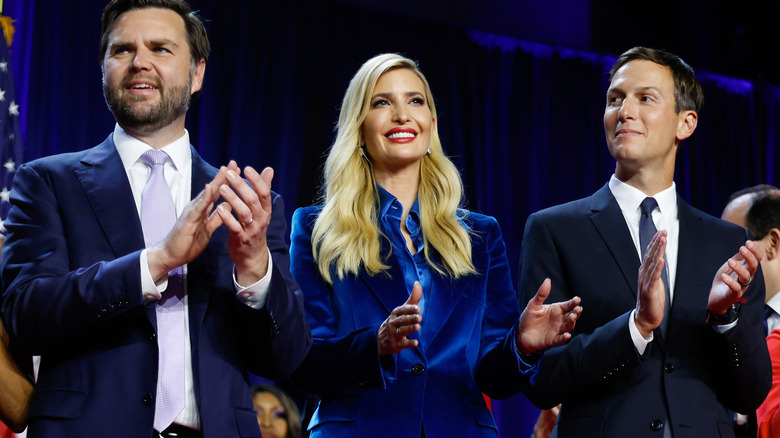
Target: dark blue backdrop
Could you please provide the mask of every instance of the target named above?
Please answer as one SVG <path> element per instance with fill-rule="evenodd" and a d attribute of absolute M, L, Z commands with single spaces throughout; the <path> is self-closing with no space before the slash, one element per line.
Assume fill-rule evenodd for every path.
<path fill-rule="evenodd" d="M 502 225 L 511 263 L 517 266 L 525 217 L 538 209 L 588 195 L 606 182 L 615 168 L 603 140 L 602 116 L 608 69 L 615 55 L 518 40 L 420 16 L 380 11 L 355 2 L 325 1 L 190 1 L 206 19 L 213 46 L 202 97 L 189 112 L 188 125 L 194 145 L 209 163 L 222 164 L 234 158 L 242 165 L 275 167 L 274 188 L 286 198 L 288 219 L 295 207 L 313 203 L 325 152 L 331 142 L 340 101 L 348 81 L 364 60 L 380 52 L 397 51 L 418 60 L 432 87 L 439 112 L 439 127 L 444 146 L 462 171 L 468 208 L 496 216 Z M 113 127 L 113 119 L 103 103 L 98 60 L 99 16 L 105 0 L 80 0 L 77 7 L 71 2 L 35 0 L 5 0 L 5 14 L 17 20 L 12 54 L 27 160 L 56 153 L 83 149 L 101 142 Z M 757 183 L 776 183 L 780 87 L 766 82 L 737 79 L 699 70 L 706 101 L 695 135 L 680 151 L 676 181 L 680 192 L 690 203 L 717 216 L 731 191 Z M 528 436 L 538 411 L 520 395 L 493 405 L 503 436 Z M 622 50 L 648 41 L 626 38 Z M 549 42 L 559 29 L 552 28 L 544 41 Z"/>

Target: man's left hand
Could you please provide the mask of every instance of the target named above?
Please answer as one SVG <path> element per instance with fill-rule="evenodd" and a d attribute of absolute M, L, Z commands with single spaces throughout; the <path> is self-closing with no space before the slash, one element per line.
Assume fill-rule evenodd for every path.
<path fill-rule="evenodd" d="M 551 281 L 546 279 L 521 315 L 516 332 L 517 347 L 520 353 L 527 354 L 537 352 L 552 346 L 564 343 L 571 337 L 570 331 L 574 328 L 576 321 L 582 313 L 579 297 L 575 297 L 567 301 L 563 302 L 545 305 L 544 301 L 548 298 L 551 290 Z"/>
<path fill-rule="evenodd" d="M 726 261 L 717 272 L 714 278 L 708 301 L 708 308 L 713 314 L 722 315 L 735 303 L 740 300 L 751 282 L 762 258 L 762 254 L 759 245 L 752 241 L 747 241 L 745 245 L 741 247 L 737 253 Z"/>
<path fill-rule="evenodd" d="M 260 175 L 249 165 L 244 170 L 244 174 L 251 186 L 241 177 L 241 171 L 235 162 L 231 161 L 226 175 L 227 183 L 220 188 L 220 195 L 226 200 L 216 210 L 230 233 L 227 244 L 228 251 L 236 267 L 236 281 L 243 286 L 250 286 L 264 277 L 268 269 L 268 254 L 266 238 L 266 232 L 270 223 L 272 211 L 271 184 L 274 173 L 273 169 L 267 166 Z"/>

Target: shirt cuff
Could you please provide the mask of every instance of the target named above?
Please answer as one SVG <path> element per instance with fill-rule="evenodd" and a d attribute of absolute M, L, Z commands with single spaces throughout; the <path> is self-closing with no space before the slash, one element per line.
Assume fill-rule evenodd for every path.
<path fill-rule="evenodd" d="M 267 300 L 273 269 L 273 259 L 269 250 L 267 247 L 268 257 L 268 265 L 266 274 L 259 280 L 250 286 L 244 287 L 237 282 L 236 275 L 235 264 L 233 270 L 233 280 L 238 299 L 250 307 L 257 309 L 264 307 Z"/>
<path fill-rule="evenodd" d="M 535 373 L 538 369 L 539 361 L 543 352 L 528 354 L 523 354 L 517 349 L 517 345 L 515 328 L 512 332 L 511 345 L 517 364 L 517 370 L 522 374 Z"/>
<path fill-rule="evenodd" d="M 737 326 L 738 319 L 728 324 L 721 325 L 713 322 L 711 325 L 717 333 L 724 334 L 726 333 L 732 329 Z"/>
<path fill-rule="evenodd" d="M 648 337 L 649 338 L 644 338 L 641 334 L 635 322 L 636 312 L 635 308 L 630 315 L 628 324 L 632 340 L 636 349 L 640 356 L 643 355 L 648 345 L 654 338 L 652 331 Z"/>
<path fill-rule="evenodd" d="M 140 255 L 141 284 L 142 288 L 141 290 L 144 301 L 145 302 L 159 301 L 162 297 L 162 293 L 167 289 L 168 281 L 167 274 L 164 279 L 159 285 L 155 283 L 148 265 L 147 249 L 143 249 Z"/>

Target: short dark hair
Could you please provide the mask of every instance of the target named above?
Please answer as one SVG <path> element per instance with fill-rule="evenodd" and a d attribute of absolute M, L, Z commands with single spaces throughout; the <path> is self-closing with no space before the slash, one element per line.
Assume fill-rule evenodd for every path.
<path fill-rule="evenodd" d="M 667 68 L 672 72 L 675 88 L 675 110 L 677 114 L 682 110 L 692 110 L 698 112 L 702 107 L 704 98 L 701 86 L 694 73 L 693 69 L 678 56 L 665 50 L 642 47 L 634 47 L 621 54 L 610 71 L 610 80 L 622 66 L 634 60 L 647 60 Z"/>
<path fill-rule="evenodd" d="M 747 229 L 752 233 L 755 240 L 759 240 L 765 237 L 773 227 L 780 229 L 780 195 L 776 192 L 767 192 L 760 195 L 755 199 L 746 216 L 746 221 Z"/>
<path fill-rule="evenodd" d="M 192 11 L 188 3 L 183 0 L 112 0 L 104 9 L 102 15 L 102 31 L 100 41 L 100 56 L 99 61 L 102 65 L 108 45 L 108 38 L 118 17 L 124 13 L 129 11 L 146 8 L 160 8 L 172 10 L 184 20 L 187 36 L 187 40 L 193 65 L 208 58 L 211 48 L 204 24 L 196 12 Z"/>
<path fill-rule="evenodd" d="M 763 194 L 767 192 L 774 191 L 780 191 L 777 187 L 772 185 L 766 184 L 760 184 L 748 187 L 735 192 L 729 197 L 727 202 L 729 203 L 738 198 L 745 195 L 750 194 L 754 194 L 758 195 Z"/>

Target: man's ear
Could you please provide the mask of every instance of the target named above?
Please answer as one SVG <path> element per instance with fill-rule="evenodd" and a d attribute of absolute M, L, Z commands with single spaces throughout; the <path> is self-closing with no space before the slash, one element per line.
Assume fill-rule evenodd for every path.
<path fill-rule="evenodd" d="M 679 143 L 691 136 L 696 129 L 698 120 L 698 116 L 697 112 L 691 110 L 687 110 L 681 112 L 679 116 L 679 121 L 676 138 Z"/>
<path fill-rule="evenodd" d="M 763 239 L 761 239 L 764 243 L 765 248 L 764 252 L 764 256 L 767 261 L 772 260 L 780 256 L 780 230 L 777 228 L 772 228 Z"/>
<path fill-rule="evenodd" d="M 205 74 L 206 63 L 205 59 L 201 59 L 195 66 L 193 73 L 192 83 L 191 90 L 191 95 L 201 90 Z"/>

